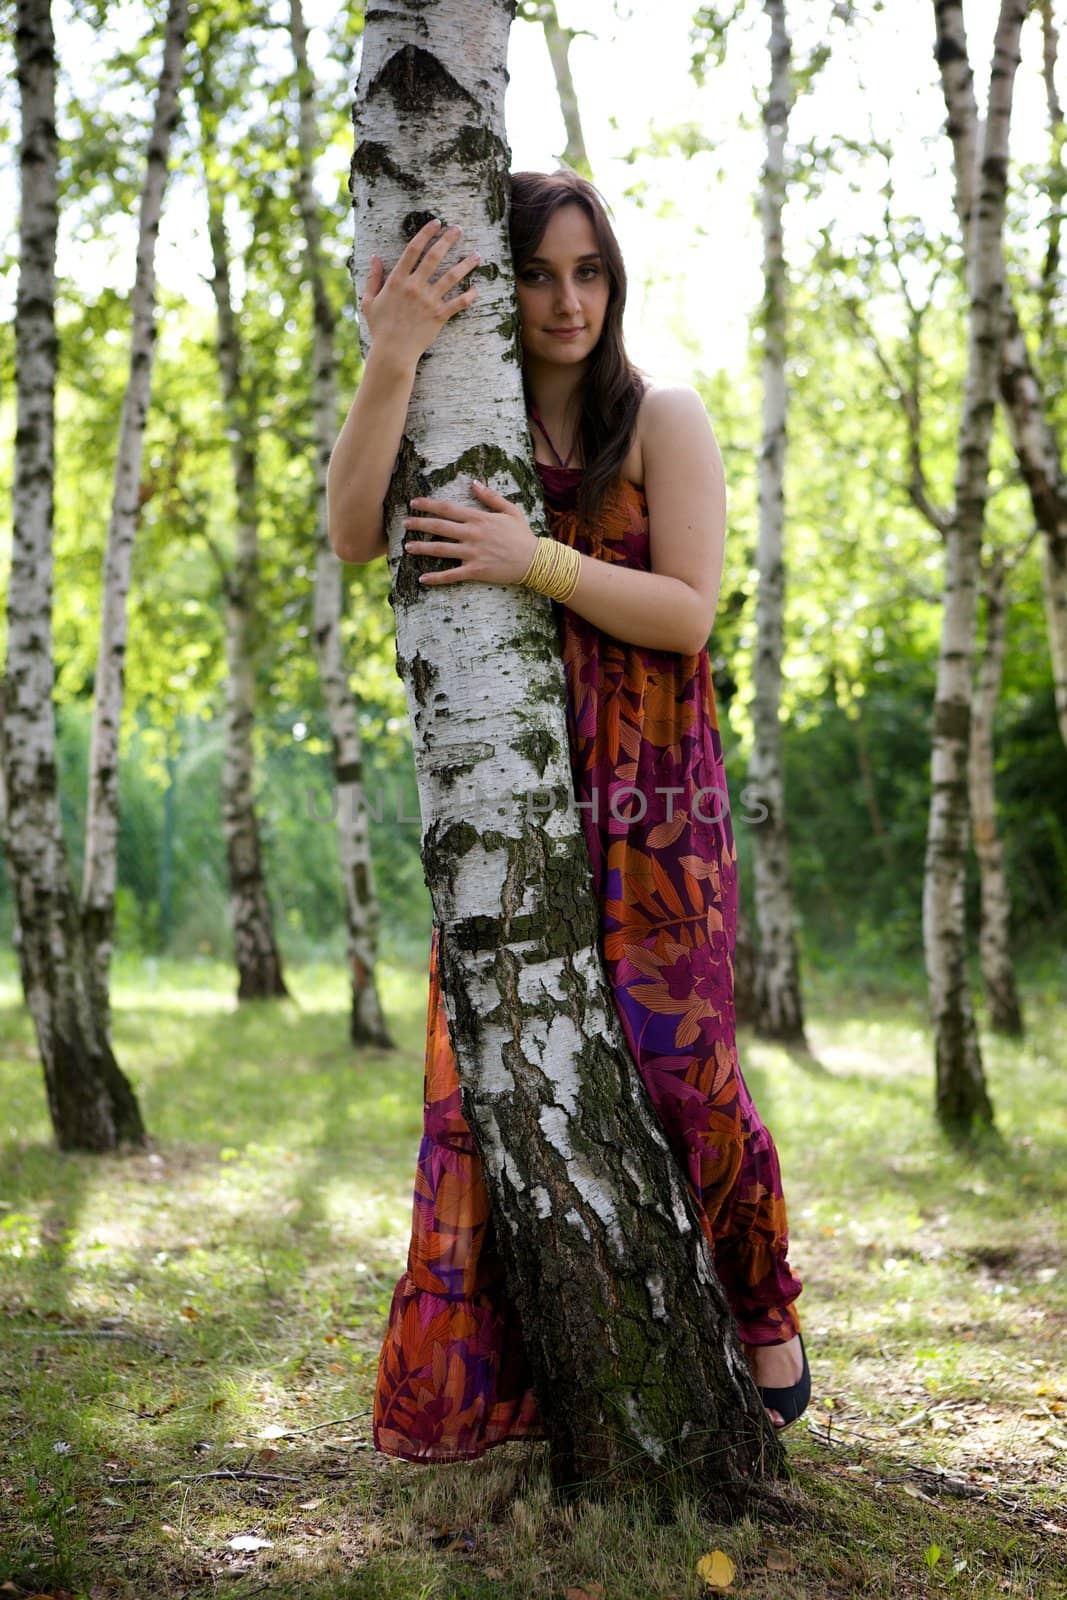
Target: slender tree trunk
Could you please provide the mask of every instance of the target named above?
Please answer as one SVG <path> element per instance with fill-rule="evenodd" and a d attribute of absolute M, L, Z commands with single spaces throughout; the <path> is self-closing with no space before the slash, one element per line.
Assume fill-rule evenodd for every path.
<path fill-rule="evenodd" d="M 666 1496 L 686 1488 L 735 1506 L 754 1479 L 778 1468 L 782 1454 L 755 1392 L 691 1201 L 621 1034 L 599 953 L 599 919 L 570 774 L 562 661 L 550 604 L 519 587 L 467 583 L 437 588 L 417 583 L 418 562 L 404 558 L 402 516 L 416 493 L 467 499 L 472 474 L 519 498 L 536 525 L 542 514 L 524 414 L 506 220 L 508 157 L 503 118 L 509 0 L 395 0 L 368 13 L 356 105 L 352 183 L 357 223 L 352 276 L 362 285 L 372 251 L 393 263 L 405 241 L 432 215 L 456 222 L 482 258 L 479 306 L 448 323 L 420 364 L 386 512 L 399 667 L 408 693 L 423 824 L 423 857 L 438 929 L 443 992 L 463 1090 L 463 1107 L 482 1154 L 494 1217 L 549 1437 L 556 1483 L 655 1482 Z"/>
<path fill-rule="evenodd" d="M 969 761 L 969 787 L 974 845 L 980 868 L 982 913 L 980 947 L 983 980 L 989 1000 L 991 1025 L 997 1032 L 1018 1037 L 1024 1033 L 1011 949 L 1011 902 L 996 819 L 994 763 L 994 726 L 1004 658 L 1006 613 L 1003 557 L 996 551 L 986 571 L 984 586 L 986 625 L 985 645 L 979 664 L 973 704 Z"/>
<path fill-rule="evenodd" d="M 18 0 L 16 34 L 17 68 L 21 104 L 19 270 L 15 327 L 17 416 L 14 477 L 14 523 L 7 617 L 8 639 L 0 728 L 8 864 L 16 901 L 18 955 L 23 989 L 37 1034 L 53 1128 L 61 1149 L 113 1150 L 123 1143 L 143 1143 L 144 1132 L 136 1099 L 111 1050 L 104 1017 L 97 1010 L 79 913 L 70 882 L 57 795 L 52 634 L 54 482 L 54 423 L 57 353 L 55 322 L 55 258 L 57 223 L 57 159 L 54 34 L 48 0 Z"/>
<path fill-rule="evenodd" d="M 317 142 L 313 79 L 307 62 L 306 31 L 301 0 L 290 0 L 290 26 L 299 88 L 299 159 L 296 186 L 307 245 L 307 272 L 313 296 L 312 405 L 314 421 L 317 518 L 314 637 L 322 686 L 333 738 L 335 783 L 338 800 L 338 842 L 345 895 L 347 941 L 351 980 L 350 1039 L 355 1046 L 393 1047 L 377 992 L 375 972 L 379 916 L 370 849 L 370 835 L 362 778 L 362 753 L 356 705 L 348 684 L 340 627 L 343 602 L 342 565 L 329 544 L 326 513 L 326 481 L 328 464 L 339 425 L 335 349 L 335 317 L 327 293 L 321 246 L 321 225 L 312 176 Z"/>
<path fill-rule="evenodd" d="M 233 566 L 223 574 L 226 609 L 225 641 L 227 666 L 223 776 L 223 813 L 239 1001 L 287 995 L 263 870 L 254 789 L 255 664 L 259 646 L 258 606 L 259 570 L 255 409 L 245 392 L 239 331 L 232 303 L 229 255 L 215 145 L 215 114 L 210 102 L 209 65 L 205 56 L 198 103 L 203 134 L 209 234 L 214 267 L 212 284 L 217 310 L 217 349 L 236 498 L 236 550 Z"/>
<path fill-rule="evenodd" d="M 785 577 L 784 540 L 784 470 L 786 443 L 786 274 L 782 238 L 782 216 L 785 199 L 785 144 L 792 101 L 789 42 L 784 0 L 764 0 L 770 24 L 771 81 L 764 113 L 768 151 L 759 198 L 764 244 L 763 442 L 759 464 L 759 529 L 753 719 L 754 743 L 748 777 L 762 820 L 753 824 L 753 854 L 758 935 L 757 1031 L 765 1036 L 803 1042 L 804 1027 L 787 836 L 779 718 L 784 627 Z"/>
<path fill-rule="evenodd" d="M 122 413 L 102 590 L 102 610 L 90 755 L 82 912 L 97 1009 L 107 1028 L 110 1022 L 109 976 L 114 920 L 119 825 L 119 766 L 127 623 L 127 604 L 133 548 L 139 519 L 142 458 L 155 346 L 155 249 L 167 177 L 171 138 L 180 114 L 178 97 L 188 21 L 188 0 L 172 0 L 166 21 L 162 63 L 142 194 L 132 312 L 130 367 Z"/>
<path fill-rule="evenodd" d="M 1030 0 L 1002 0 L 995 42 L 987 121 L 981 147 L 980 183 L 973 220 L 965 216 L 970 301 L 966 382 L 958 441 L 954 507 L 946 529 L 946 565 L 941 638 L 935 695 L 931 801 L 926 848 L 923 912 L 924 947 L 935 1036 L 938 1119 L 952 1136 L 969 1133 L 975 1125 L 992 1125 L 993 1111 L 986 1087 L 968 979 L 964 901 L 965 862 L 969 827 L 968 772 L 977 586 L 988 483 L 989 452 L 999 367 L 1004 278 L 1002 242 L 1006 197 L 1010 118 L 1020 33 Z M 939 25 L 946 9 L 945 0 L 933 0 Z"/>
<path fill-rule="evenodd" d="M 1009 283 L 1005 279 L 1000 351 L 999 386 L 1011 438 L 1042 537 L 1042 587 L 1051 654 L 1058 724 L 1067 745 L 1067 476 L 1064 471 L 1063 455 L 1015 309 Z M 953 146 L 956 208 L 965 242 L 975 210 L 976 160 L 978 120 L 961 0 L 941 0 L 935 7 L 938 61 L 948 116 L 947 127 Z M 1054 166 L 1062 165 L 1063 119 L 1054 84 L 1048 99 Z M 1055 30 L 1046 24 L 1046 82 L 1049 74 L 1049 56 L 1055 57 Z M 1051 235 L 1050 256 L 1054 265 L 1058 255 L 1058 234 Z"/>
<path fill-rule="evenodd" d="M 738 1024 L 755 1025 L 758 1013 L 756 1004 L 758 963 L 751 922 L 747 912 L 739 900 L 737 911 L 734 962 L 734 980 L 733 984 L 736 1020 Z"/>
<path fill-rule="evenodd" d="M 562 27 L 554 0 L 531 0 L 521 8 L 524 16 L 541 22 L 554 74 L 558 99 L 566 133 L 566 145 L 562 157 L 564 163 L 586 178 L 592 179 L 592 170 L 586 149 L 577 96 L 570 67 L 569 52 L 577 30 Z"/>

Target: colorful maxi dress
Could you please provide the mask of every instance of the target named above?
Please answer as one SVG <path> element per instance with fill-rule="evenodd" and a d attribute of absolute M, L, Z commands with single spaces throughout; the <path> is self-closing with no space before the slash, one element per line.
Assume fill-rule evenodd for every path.
<path fill-rule="evenodd" d="M 572 772 L 601 912 L 602 951 L 624 1034 L 689 1184 L 743 1343 L 783 1344 L 800 1330 L 794 1303 L 803 1286 L 787 1264 L 787 1217 L 775 1147 L 749 1096 L 736 1056 L 732 960 L 736 915 L 736 859 L 708 652 L 689 655 L 625 644 L 555 602 L 565 669 Z M 436 929 L 431 942 L 423 1134 L 415 1181 L 413 1227 L 407 1269 L 396 1285 L 378 1370 L 373 1422 L 375 1445 L 384 1453 L 432 1463 L 472 1459 L 496 1443 L 543 1436 L 515 1306 L 507 1294 L 480 1161 L 463 1110 L 439 980 Z M 553 535 L 583 553 L 639 570 L 650 570 L 648 510 L 642 489 L 623 479 L 594 526 L 579 520 L 575 507 L 580 470 L 539 465 Z"/>

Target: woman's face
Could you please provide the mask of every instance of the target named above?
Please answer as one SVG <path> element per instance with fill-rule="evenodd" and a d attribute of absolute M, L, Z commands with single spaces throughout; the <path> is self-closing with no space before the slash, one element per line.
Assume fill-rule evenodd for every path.
<path fill-rule="evenodd" d="M 581 365 L 590 354 L 601 336 L 611 288 L 590 217 L 578 203 L 565 203 L 552 214 L 534 254 L 517 274 L 516 290 L 521 322 L 521 341 L 526 358 L 564 366 Z"/>

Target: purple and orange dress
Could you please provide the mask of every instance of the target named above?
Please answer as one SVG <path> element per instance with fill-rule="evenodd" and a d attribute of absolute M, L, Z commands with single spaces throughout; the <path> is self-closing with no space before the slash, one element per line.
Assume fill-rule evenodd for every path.
<path fill-rule="evenodd" d="M 776 1149 L 748 1094 L 736 1053 L 732 963 L 737 903 L 736 858 L 708 651 L 687 655 L 622 642 L 555 602 L 565 671 L 571 765 L 601 916 L 602 953 L 625 1037 L 688 1182 L 743 1344 L 783 1344 L 801 1330 L 795 1304 L 803 1286 L 787 1264 L 787 1219 Z M 439 980 L 436 929 L 431 940 L 423 1134 L 416 1171 L 412 1234 L 406 1270 L 396 1285 L 378 1369 L 373 1420 L 375 1447 L 387 1454 L 430 1463 L 474 1459 L 495 1443 L 544 1436 L 515 1307 L 507 1293 L 481 1163 L 466 1121 Z M 643 490 L 623 478 L 594 525 L 579 519 L 575 509 L 581 469 L 538 465 L 552 535 L 585 554 L 642 571 L 650 570 L 648 509 Z"/>

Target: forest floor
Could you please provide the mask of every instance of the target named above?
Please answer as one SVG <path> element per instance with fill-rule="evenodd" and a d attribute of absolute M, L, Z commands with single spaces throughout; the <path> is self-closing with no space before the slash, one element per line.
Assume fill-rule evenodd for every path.
<path fill-rule="evenodd" d="M 1002 1143 L 964 1155 L 942 1142 L 931 1119 L 931 1052 L 921 990 L 813 975 L 809 985 L 810 1059 L 741 1036 L 745 1077 L 780 1149 L 813 1383 L 810 1412 L 785 1434 L 790 1471 L 773 1504 L 729 1526 L 684 1503 L 669 1524 L 635 1503 L 559 1506 L 548 1488 L 543 1445 L 499 1447 L 475 1465 L 421 1469 L 374 1453 L 368 1412 L 385 1313 L 406 1253 L 421 1110 L 425 975 L 386 969 L 383 986 L 399 1049 L 355 1057 L 347 1047 L 343 971 L 303 968 L 290 974 L 296 999 L 236 1010 L 228 969 L 196 963 L 118 968 L 115 989 L 116 1054 L 137 1085 L 152 1147 L 116 1159 L 57 1155 L 51 1142 L 34 1042 L 9 960 L 0 980 L 0 1598 L 59 1593 L 98 1600 L 273 1596 L 294 1600 L 688 1600 L 708 1594 L 696 1562 L 719 1549 L 735 1566 L 730 1594 L 755 1600 L 932 1595 L 1050 1597 L 1067 1594 L 1067 1011 L 1050 984 L 1029 987 L 1027 1041 L 983 1041 Z"/>

